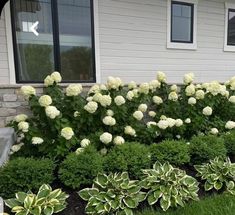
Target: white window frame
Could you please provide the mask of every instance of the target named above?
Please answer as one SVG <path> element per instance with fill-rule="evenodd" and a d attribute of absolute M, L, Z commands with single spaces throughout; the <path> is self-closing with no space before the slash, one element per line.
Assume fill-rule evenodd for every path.
<path fill-rule="evenodd" d="M 9 84 L 16 85 L 23 85 L 21 84 L 17 84 L 16 81 L 15 67 L 14 54 L 13 44 L 12 29 L 10 4 L 9 0 L 4 7 L 5 19 L 6 30 L 7 44 L 8 57 L 9 73 Z M 96 77 L 96 83 L 101 83 L 101 73 L 100 54 L 100 46 L 99 27 L 99 12 L 98 1 L 94 0 L 94 28 L 95 48 L 94 46 L 95 52 L 95 57 Z M 37 84 L 30 84 L 33 85 L 39 85 Z M 91 86 L 91 83 L 87 84 Z M 62 83 L 65 84 L 67 83 Z"/>
<path fill-rule="evenodd" d="M 227 52 L 235 52 L 235 46 L 229 45 L 228 44 L 228 15 L 229 9 L 235 9 L 235 3 L 231 3 L 225 2 L 225 27 L 224 42 L 224 51 Z"/>
<path fill-rule="evenodd" d="M 193 35 L 193 43 L 187 43 L 171 42 L 171 19 L 172 13 L 171 15 L 172 9 L 171 11 L 172 0 L 168 0 L 167 5 L 167 48 L 170 49 L 181 49 L 192 50 L 196 50 L 197 48 L 197 16 L 198 0 L 176 0 L 176 1 L 184 3 L 189 3 L 194 4 L 194 10 Z"/>

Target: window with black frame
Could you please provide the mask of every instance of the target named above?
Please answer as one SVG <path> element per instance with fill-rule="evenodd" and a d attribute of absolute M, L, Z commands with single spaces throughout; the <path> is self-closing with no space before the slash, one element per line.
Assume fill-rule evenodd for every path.
<path fill-rule="evenodd" d="M 15 56 L 16 74 L 17 83 L 30 82 L 42 82 L 45 76 L 56 70 L 62 74 L 64 82 L 95 82 L 94 30 L 93 21 L 93 0 L 11 0 L 12 24 Z"/>
<path fill-rule="evenodd" d="M 176 1 L 172 1 L 171 6 L 171 42 L 182 43 L 193 43 L 193 39 L 194 19 L 194 4 L 189 3 L 185 2 Z"/>
<path fill-rule="evenodd" d="M 235 46 L 235 9 L 229 9 L 228 12 L 228 32 L 227 45 L 230 45 Z"/>

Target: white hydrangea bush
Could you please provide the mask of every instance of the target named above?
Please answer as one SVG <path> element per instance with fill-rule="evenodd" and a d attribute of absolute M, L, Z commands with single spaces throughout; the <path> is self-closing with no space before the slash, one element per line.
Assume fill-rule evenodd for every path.
<path fill-rule="evenodd" d="M 176 139 L 180 138 L 189 139 L 194 135 L 204 133 L 216 135 L 235 129 L 235 76 L 223 84 L 216 81 L 208 83 L 194 84 L 194 73 L 187 73 L 183 78 L 182 84 L 178 85 L 168 85 L 166 73 L 158 72 L 155 79 L 147 83 L 135 83 L 134 81 L 124 84 L 120 78 L 116 77 L 109 77 L 106 84 L 96 84 L 86 91 L 81 84 L 71 84 L 64 89 L 60 85 L 62 78 L 57 71 L 46 77 L 44 81 L 45 87 L 43 95 L 38 96 L 36 90 L 31 86 L 23 86 L 20 91 L 28 101 L 32 111 L 33 116 L 27 116 L 23 114 L 17 115 L 10 125 L 16 129 L 20 145 L 15 152 L 19 153 L 21 148 L 28 148 L 30 152 L 35 151 L 35 154 L 48 155 L 54 157 L 63 156 L 72 151 L 82 152 L 84 148 L 91 144 L 95 144 L 97 148 L 103 152 L 115 145 L 120 145 L 126 142 L 136 141 L 148 144 L 166 139 Z"/>

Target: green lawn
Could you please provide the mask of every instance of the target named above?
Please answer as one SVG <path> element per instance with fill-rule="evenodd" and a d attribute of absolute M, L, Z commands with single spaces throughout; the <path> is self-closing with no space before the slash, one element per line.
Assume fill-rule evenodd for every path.
<path fill-rule="evenodd" d="M 160 210 L 148 209 L 141 211 L 143 212 L 139 212 L 135 215 L 163 215 L 235 215 L 235 196 L 228 195 L 223 195 L 215 196 L 206 198 L 197 202 L 193 202 L 188 204 L 188 205 L 183 208 L 174 209 L 167 211 L 169 212 L 164 212 Z"/>

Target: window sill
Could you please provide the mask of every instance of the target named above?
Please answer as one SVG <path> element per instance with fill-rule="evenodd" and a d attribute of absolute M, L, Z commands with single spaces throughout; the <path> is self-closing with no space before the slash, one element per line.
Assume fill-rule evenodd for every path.
<path fill-rule="evenodd" d="M 235 52 L 235 46 L 225 45 L 224 48 L 224 52 Z"/>
<path fill-rule="evenodd" d="M 188 43 L 176 43 L 168 42 L 167 45 L 167 49 L 175 49 L 190 50 L 197 50 L 197 44 L 195 43 L 190 44 Z"/>

